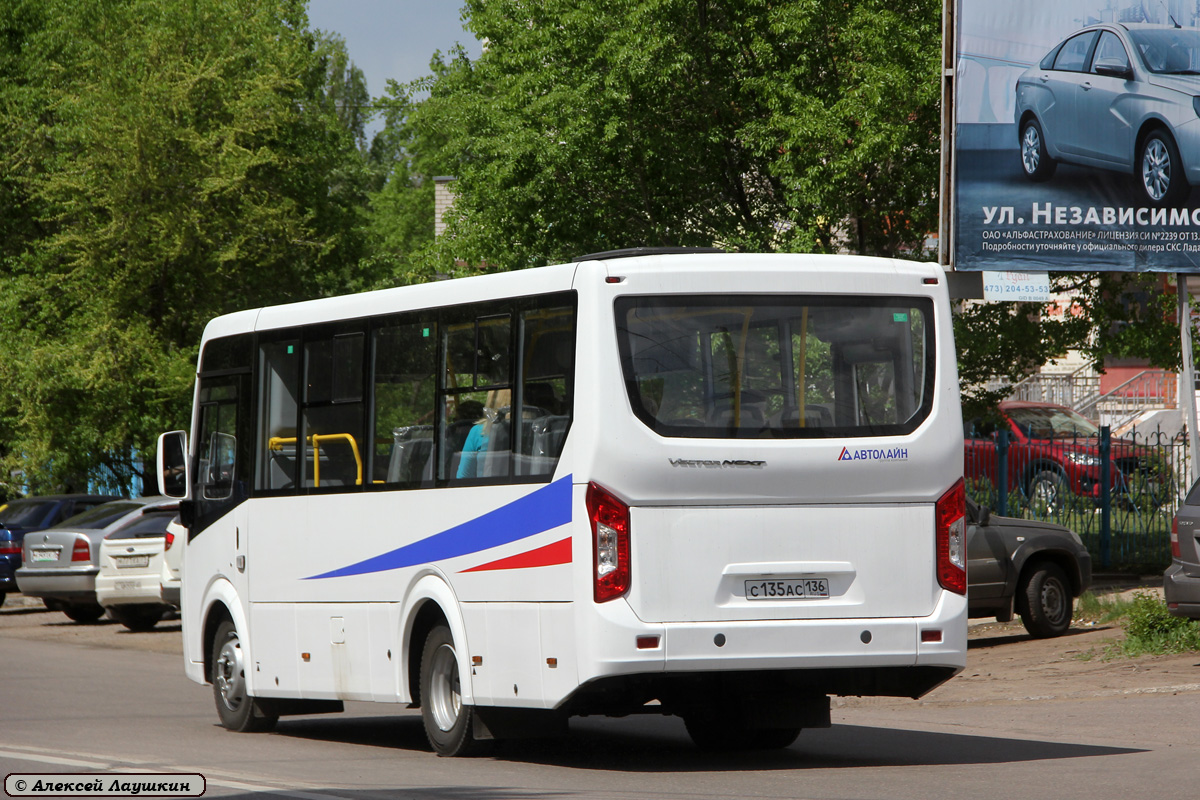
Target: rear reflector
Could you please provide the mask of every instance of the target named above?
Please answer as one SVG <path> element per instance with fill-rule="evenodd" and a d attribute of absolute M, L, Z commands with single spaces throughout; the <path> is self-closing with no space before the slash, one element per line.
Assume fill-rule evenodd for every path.
<path fill-rule="evenodd" d="M 639 649 L 658 649 L 660 639 L 659 636 L 639 636 L 636 640 L 638 650 Z"/>
<path fill-rule="evenodd" d="M 939 643 L 943 640 L 942 631 L 937 629 L 921 630 L 921 639 L 922 643 Z"/>
<path fill-rule="evenodd" d="M 938 583 L 946 590 L 962 595 L 966 595 L 965 489 L 963 480 L 959 479 L 937 502 L 935 512 L 937 568 Z"/>
<path fill-rule="evenodd" d="M 594 562 L 594 601 L 600 603 L 622 597 L 630 589 L 630 516 L 629 507 L 595 482 L 589 484 L 586 494 L 586 504 L 592 529 Z"/>
<path fill-rule="evenodd" d="M 91 555 L 88 540 L 80 538 L 75 540 L 72 551 L 71 562 L 87 562 L 91 560 Z"/>

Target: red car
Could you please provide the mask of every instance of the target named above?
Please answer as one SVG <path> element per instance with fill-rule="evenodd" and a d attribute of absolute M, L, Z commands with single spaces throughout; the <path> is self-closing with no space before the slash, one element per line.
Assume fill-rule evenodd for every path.
<path fill-rule="evenodd" d="M 1069 493 L 1099 501 L 1101 494 L 1100 430 L 1095 424 L 1070 408 L 1056 404 L 1026 401 L 1004 401 L 999 406 L 1000 414 L 1009 431 L 1009 447 L 1007 459 L 1007 481 L 1010 493 L 1016 491 L 1025 495 L 1032 506 L 1047 513 L 1054 513 L 1062 506 Z M 1113 496 L 1125 496 L 1136 502 L 1148 497 L 1166 496 L 1170 472 L 1164 460 L 1156 456 L 1153 449 L 1114 437 L 1111 441 L 1110 485 Z M 968 481 L 986 479 L 996 488 L 998 484 L 997 424 L 977 419 L 965 423 L 965 475 Z"/>

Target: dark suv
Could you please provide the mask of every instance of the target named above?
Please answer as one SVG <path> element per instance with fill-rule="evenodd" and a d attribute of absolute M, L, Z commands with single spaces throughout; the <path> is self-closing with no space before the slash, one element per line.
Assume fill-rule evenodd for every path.
<path fill-rule="evenodd" d="M 1171 537 L 1172 562 L 1164 574 L 1164 598 L 1171 615 L 1200 620 L 1200 478 L 1190 489 L 1173 522 Z"/>
<path fill-rule="evenodd" d="M 1062 526 L 1040 521 L 1010 518 L 992 514 L 968 498 L 967 502 L 968 582 L 968 614 L 973 618 L 996 616 L 999 621 L 1008 622 L 1016 612 L 1032 637 L 1043 638 L 1061 635 L 1069 629 L 1073 612 L 1073 600 L 1089 587 L 1091 580 L 1091 557 L 1078 535 Z"/>
<path fill-rule="evenodd" d="M 21 556 L 23 539 L 26 533 L 45 529 L 56 525 L 77 514 L 120 497 L 116 496 L 83 494 L 65 494 L 40 497 L 33 497 L 14 500 L 0 506 L 0 606 L 8 592 L 16 591 L 15 572 L 22 564 Z"/>

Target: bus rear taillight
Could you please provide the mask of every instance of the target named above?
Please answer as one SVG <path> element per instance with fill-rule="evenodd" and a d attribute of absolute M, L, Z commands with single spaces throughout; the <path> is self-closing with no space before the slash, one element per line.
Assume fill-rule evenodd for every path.
<path fill-rule="evenodd" d="M 937 572 L 938 582 L 943 589 L 962 595 L 966 595 L 966 546 L 965 491 L 964 483 L 961 479 L 937 501 L 935 512 Z"/>
<path fill-rule="evenodd" d="M 594 599 L 598 604 L 623 596 L 630 588 L 630 516 L 629 507 L 596 483 L 589 483 L 586 495 L 586 502 L 593 536 L 594 570 Z"/>

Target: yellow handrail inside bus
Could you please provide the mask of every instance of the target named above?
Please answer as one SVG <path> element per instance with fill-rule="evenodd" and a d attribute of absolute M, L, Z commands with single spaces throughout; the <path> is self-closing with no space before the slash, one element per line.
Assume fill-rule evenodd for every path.
<path fill-rule="evenodd" d="M 350 433 L 336 433 L 332 434 L 315 434 L 306 438 L 306 442 L 313 446 L 313 473 L 314 487 L 319 487 L 320 483 L 319 466 L 319 447 L 321 441 L 344 440 L 349 443 L 355 459 L 357 472 L 356 485 L 362 485 L 363 468 L 361 455 L 355 438 Z M 269 437 L 267 445 L 269 450 L 281 450 L 284 444 L 297 444 L 297 437 Z"/>

